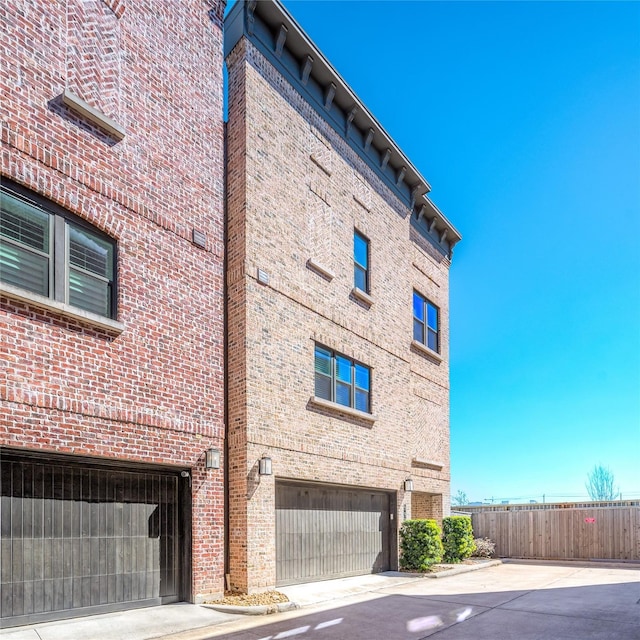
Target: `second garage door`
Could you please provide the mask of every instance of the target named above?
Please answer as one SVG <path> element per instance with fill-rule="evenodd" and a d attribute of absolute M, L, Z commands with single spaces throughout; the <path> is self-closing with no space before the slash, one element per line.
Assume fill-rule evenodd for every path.
<path fill-rule="evenodd" d="M 390 569 L 390 495 L 382 492 L 357 489 L 295 484 L 280 482 L 276 486 L 276 574 L 277 584 L 282 585 L 347 576 L 381 572 Z"/>

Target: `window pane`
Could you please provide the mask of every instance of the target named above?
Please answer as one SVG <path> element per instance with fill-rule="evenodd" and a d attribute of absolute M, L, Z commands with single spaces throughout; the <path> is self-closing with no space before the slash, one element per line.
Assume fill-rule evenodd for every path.
<path fill-rule="evenodd" d="M 336 361 L 336 379 L 346 383 L 351 384 L 352 380 L 352 365 L 351 361 L 341 356 L 337 355 L 335 359 Z"/>
<path fill-rule="evenodd" d="M 365 269 L 369 268 L 368 267 L 368 241 L 362 236 L 356 232 L 354 234 L 354 261 Z"/>
<path fill-rule="evenodd" d="M 366 273 L 362 268 L 357 265 L 354 265 L 354 286 L 359 289 L 363 291 L 368 292 Z"/>
<path fill-rule="evenodd" d="M 428 322 L 428 327 L 436 331 L 438 330 L 438 311 L 436 307 L 430 303 L 427 304 Z"/>
<path fill-rule="evenodd" d="M 7 242 L 0 242 L 0 280 L 23 289 L 45 296 L 49 296 L 49 258 Z"/>
<path fill-rule="evenodd" d="M 316 346 L 315 351 L 315 371 L 322 374 L 330 376 L 332 375 L 331 364 L 331 352 Z"/>
<path fill-rule="evenodd" d="M 107 317 L 111 317 L 111 287 L 109 283 L 85 273 L 70 268 L 69 277 L 69 304 Z"/>
<path fill-rule="evenodd" d="M 369 393 L 365 391 L 360 390 L 356 390 L 355 395 L 355 409 L 366 412 L 370 412 L 369 401 Z"/>
<path fill-rule="evenodd" d="M 352 359 L 316 345 L 315 350 L 315 396 L 328 400 L 347 407 L 355 407 L 362 411 L 369 412 L 371 373 L 370 368 L 365 365 L 355 363 Z"/>
<path fill-rule="evenodd" d="M 69 262 L 73 265 L 104 277 L 113 281 L 113 243 L 106 240 L 93 233 L 75 225 L 69 224 Z"/>
<path fill-rule="evenodd" d="M 439 351 L 438 346 L 438 337 L 437 333 L 429 329 L 428 334 L 428 344 L 427 346 L 434 351 L 438 352 Z"/>
<path fill-rule="evenodd" d="M 336 382 L 336 397 L 335 402 L 342 405 L 347 406 L 351 406 L 351 386 L 340 382 Z"/>
<path fill-rule="evenodd" d="M 50 250 L 49 245 L 50 216 L 36 208 L 3 191 L 0 218 L 0 232 L 2 236 L 9 238 L 26 246 L 48 254 Z"/>
<path fill-rule="evenodd" d="M 369 368 L 359 364 L 355 364 L 355 383 L 357 387 L 368 392 L 369 388 L 370 376 L 370 372 Z"/>
<path fill-rule="evenodd" d="M 413 334 L 415 340 L 424 344 L 425 342 L 424 329 L 424 325 L 421 321 L 414 319 L 413 326 Z"/>
<path fill-rule="evenodd" d="M 414 317 L 424 322 L 424 299 L 418 294 L 414 291 L 413 298 L 413 313 Z"/>
<path fill-rule="evenodd" d="M 315 378 L 315 396 L 324 399 L 328 400 L 332 400 L 331 395 L 331 378 L 318 373 L 316 373 Z"/>

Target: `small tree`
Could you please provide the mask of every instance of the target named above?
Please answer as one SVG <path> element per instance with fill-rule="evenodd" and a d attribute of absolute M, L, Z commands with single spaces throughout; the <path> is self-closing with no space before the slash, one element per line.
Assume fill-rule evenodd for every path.
<path fill-rule="evenodd" d="M 457 494 L 452 498 L 452 502 L 454 506 L 459 506 L 468 505 L 469 501 L 466 493 L 461 490 L 458 490 Z"/>
<path fill-rule="evenodd" d="M 596 465 L 588 475 L 588 481 L 585 486 L 592 501 L 603 501 L 616 500 L 620 493 L 614 489 L 614 476 L 610 469 L 606 468 L 601 465 Z"/>
<path fill-rule="evenodd" d="M 476 549 L 474 541 L 471 518 L 468 516 L 450 516 L 443 519 L 443 536 L 444 558 L 445 562 L 452 563 L 457 563 L 471 556 Z"/>

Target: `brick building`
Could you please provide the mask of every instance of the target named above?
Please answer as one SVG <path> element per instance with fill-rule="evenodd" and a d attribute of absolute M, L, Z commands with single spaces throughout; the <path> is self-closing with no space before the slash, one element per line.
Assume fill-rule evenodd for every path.
<path fill-rule="evenodd" d="M 222 18 L 225 0 L 185 0 L 159 3 L 148 0 L 21 0 L 0 5 L 0 86 L 2 221 L 0 244 L 0 436 L 1 498 L 0 609 L 2 626 L 40 620 L 200 597 L 223 592 L 224 557 L 223 468 L 215 459 L 224 448 L 223 289 L 223 153 Z"/>
<path fill-rule="evenodd" d="M 225 53 L 229 76 L 227 196 L 228 218 L 227 274 L 228 332 L 229 566 L 232 588 L 252 592 L 284 584 L 397 568 L 399 524 L 408 517 L 441 517 L 449 512 L 449 364 L 448 275 L 453 246 L 461 236 L 428 198 L 429 185 L 279 2 L 236 2 L 225 20 Z"/>

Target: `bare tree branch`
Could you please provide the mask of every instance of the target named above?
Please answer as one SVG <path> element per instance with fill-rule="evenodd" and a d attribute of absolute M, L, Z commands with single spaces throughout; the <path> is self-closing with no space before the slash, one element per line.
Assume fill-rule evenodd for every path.
<path fill-rule="evenodd" d="M 614 485 L 614 476 L 610 469 L 606 468 L 601 465 L 596 465 L 591 472 L 588 473 L 588 481 L 585 486 L 592 501 L 604 501 L 617 499 L 620 491 L 616 491 Z"/>
<path fill-rule="evenodd" d="M 469 502 L 466 493 L 461 490 L 459 490 L 456 495 L 452 497 L 452 502 L 454 506 L 458 506 L 467 505 Z"/>

